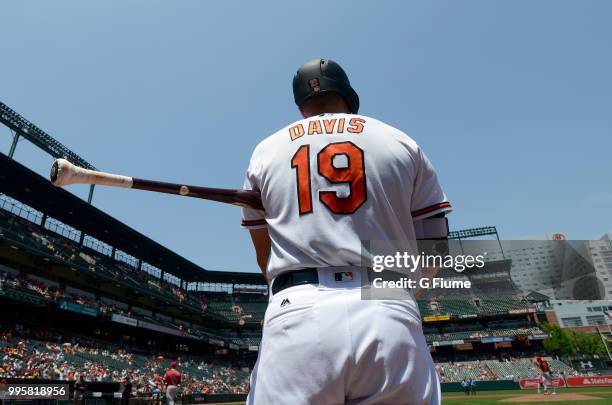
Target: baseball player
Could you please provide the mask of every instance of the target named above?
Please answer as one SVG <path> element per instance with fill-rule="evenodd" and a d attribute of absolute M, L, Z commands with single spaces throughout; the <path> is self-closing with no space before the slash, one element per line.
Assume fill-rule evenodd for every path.
<path fill-rule="evenodd" d="M 548 385 L 550 384 L 553 390 L 552 394 L 556 396 L 556 387 L 553 380 L 552 373 L 549 361 L 544 358 L 539 354 L 537 354 L 535 359 L 532 363 L 538 366 L 541 372 L 541 383 L 543 387 L 543 391 L 544 395 L 548 395 Z M 538 393 L 540 393 L 539 385 L 538 387 Z"/>
<path fill-rule="evenodd" d="M 169 368 L 164 375 L 163 380 L 166 385 L 166 396 L 168 405 L 175 405 L 177 400 L 177 396 L 179 391 L 179 386 L 181 383 L 181 373 L 176 369 L 177 365 L 176 361 L 172 361 Z"/>
<path fill-rule="evenodd" d="M 252 373 L 248 404 L 440 404 L 439 380 L 422 331 L 416 300 L 363 300 L 360 293 L 362 240 L 415 240 L 421 238 L 447 238 L 448 230 L 445 215 L 451 209 L 433 167 L 421 148 L 403 132 L 373 118 L 358 114 L 359 99 L 343 69 L 331 59 L 316 59 L 301 66 L 293 78 L 294 99 L 303 117 L 262 141 L 254 150 L 246 175 L 245 189 L 260 190 L 265 211 L 243 208 L 242 226 L 249 229 L 260 266 L 270 286 L 270 294 L 258 359 Z"/>

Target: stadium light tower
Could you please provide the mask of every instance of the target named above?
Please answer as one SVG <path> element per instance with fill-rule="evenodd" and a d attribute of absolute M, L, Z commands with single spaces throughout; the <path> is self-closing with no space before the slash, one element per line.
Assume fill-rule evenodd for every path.
<path fill-rule="evenodd" d="M 505 259 L 505 253 L 504 255 L 502 244 L 501 244 L 497 230 L 495 226 L 486 226 L 488 227 L 471 228 L 455 231 L 449 232 L 448 239 L 458 240 L 463 254 L 463 246 L 461 242 L 462 239 L 474 238 L 478 237 L 483 236 L 495 235 L 498 242 L 501 253 L 503 258 Z"/>

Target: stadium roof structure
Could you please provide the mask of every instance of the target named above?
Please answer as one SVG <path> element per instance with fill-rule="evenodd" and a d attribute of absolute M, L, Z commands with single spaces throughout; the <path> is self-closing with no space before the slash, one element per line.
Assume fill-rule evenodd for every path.
<path fill-rule="evenodd" d="M 5 194 L 37 210 L 111 246 L 148 263 L 187 282 L 229 283 L 234 284 L 266 284 L 261 273 L 231 272 L 206 270 L 135 230 L 64 189 L 54 187 L 50 181 L 0 152 L 0 192 Z"/>
<path fill-rule="evenodd" d="M 0 122 L 16 132 L 16 136 L 8 157 L 12 157 L 18 138 L 18 136 L 22 136 L 44 151 L 56 158 L 63 158 L 68 160 L 78 166 L 93 170 L 97 170 L 94 166 L 69 149 L 50 135 L 20 115 L 5 104 L 0 101 Z"/>
<path fill-rule="evenodd" d="M 456 231 L 450 231 L 448 237 L 450 239 L 462 239 L 480 237 L 478 236 L 496 235 L 498 239 L 499 239 L 496 227 L 492 226 L 488 226 L 486 227 L 474 228 L 464 229 Z"/>
<path fill-rule="evenodd" d="M 550 297 L 536 291 L 532 291 L 524 297 L 530 302 L 543 302 L 550 301 Z"/>

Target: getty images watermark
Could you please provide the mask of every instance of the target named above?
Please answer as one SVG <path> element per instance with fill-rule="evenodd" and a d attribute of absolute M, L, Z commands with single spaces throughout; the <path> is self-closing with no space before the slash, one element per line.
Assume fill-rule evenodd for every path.
<path fill-rule="evenodd" d="M 477 302 L 510 298 L 517 298 L 531 301 L 564 300 L 596 300 L 607 299 L 612 292 L 612 281 L 600 275 L 607 265 L 600 258 L 612 252 L 612 233 L 611 236 L 597 240 L 447 240 L 362 241 L 361 283 L 363 299 L 406 298 L 406 294 L 416 295 L 418 299 L 433 302 L 440 299 L 461 301 L 467 299 Z"/>
<path fill-rule="evenodd" d="M 443 269 L 461 273 L 466 270 L 483 269 L 485 265 L 486 252 L 479 255 L 454 255 L 428 254 L 424 252 L 415 255 L 407 251 L 383 255 L 375 255 L 371 256 L 372 271 L 380 274 L 370 277 L 372 288 L 391 288 L 410 289 L 421 288 L 425 289 L 432 288 L 463 289 L 468 289 L 472 287 L 472 281 L 468 279 L 437 277 L 427 277 L 422 274 L 423 270 L 432 269 L 438 272 Z M 408 273 L 408 275 L 401 276 L 397 279 L 385 280 L 382 274 L 385 270 L 400 274 Z M 415 273 L 420 276 L 414 278 Z"/>

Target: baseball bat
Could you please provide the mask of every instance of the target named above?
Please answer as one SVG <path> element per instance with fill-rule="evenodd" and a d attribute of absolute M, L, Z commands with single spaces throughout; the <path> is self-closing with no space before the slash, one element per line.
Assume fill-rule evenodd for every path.
<path fill-rule="evenodd" d="M 76 166 L 64 159 L 58 159 L 53 162 L 51 169 L 50 180 L 54 186 L 61 187 L 71 184 L 91 184 L 136 189 L 198 198 L 236 205 L 259 210 L 264 210 L 259 191 L 249 190 L 223 189 L 186 185 L 148 180 L 90 170 Z"/>

